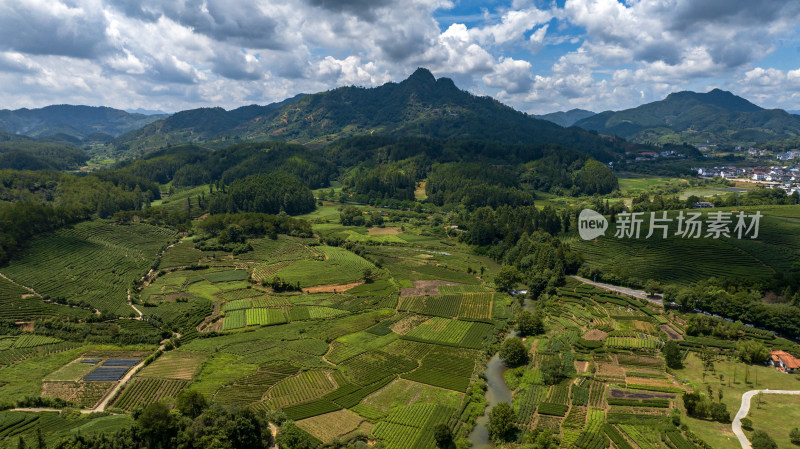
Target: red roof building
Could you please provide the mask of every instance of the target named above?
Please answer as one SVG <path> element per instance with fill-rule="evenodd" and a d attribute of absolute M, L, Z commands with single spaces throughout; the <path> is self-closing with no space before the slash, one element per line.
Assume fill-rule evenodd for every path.
<path fill-rule="evenodd" d="M 791 373 L 796 369 L 800 369 L 800 360 L 799 360 L 790 354 L 784 351 L 779 350 L 770 352 L 770 357 L 769 364 L 777 368 L 785 371 Z"/>

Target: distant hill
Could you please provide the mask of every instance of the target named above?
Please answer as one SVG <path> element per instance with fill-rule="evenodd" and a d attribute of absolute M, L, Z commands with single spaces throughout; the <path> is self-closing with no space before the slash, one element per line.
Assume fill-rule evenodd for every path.
<path fill-rule="evenodd" d="M 419 69 L 401 83 L 388 83 L 376 88 L 344 87 L 325 92 L 293 98 L 280 103 L 266 106 L 249 106 L 229 111 L 218 108 L 206 108 L 184 111 L 122 136 L 114 141 L 118 151 L 130 154 L 142 154 L 169 145 L 187 141 L 221 147 L 237 142 L 275 140 L 320 147 L 345 138 L 364 135 L 413 136 L 494 141 L 513 144 L 557 144 L 587 153 L 601 160 L 612 160 L 618 142 L 578 129 L 566 129 L 550 122 L 537 119 L 504 105 L 489 97 L 478 97 L 457 88 L 450 78 L 436 79 L 427 69 Z"/>
<path fill-rule="evenodd" d="M 790 111 L 786 111 L 789 112 L 790 114 L 799 115 L 800 115 L 800 110 L 792 110 Z"/>
<path fill-rule="evenodd" d="M 36 109 L 0 110 L 0 131 L 37 138 L 57 135 L 61 135 L 61 141 L 65 138 L 82 139 L 92 134 L 101 133 L 113 136 L 118 136 L 166 117 L 165 115 L 155 115 L 133 114 L 124 111 L 106 107 L 99 107 L 64 105 L 54 105 Z"/>
<path fill-rule="evenodd" d="M 574 109 L 567 111 L 560 111 L 542 115 L 534 115 L 535 118 L 549 121 L 557 124 L 563 127 L 570 127 L 578 121 L 592 116 L 596 114 L 595 112 L 579 109 Z"/>
<path fill-rule="evenodd" d="M 687 91 L 669 94 L 665 99 L 622 111 L 606 111 L 578 121 L 574 125 L 606 135 L 616 135 L 635 142 L 672 143 L 703 143 L 710 142 L 720 144 L 755 144 L 784 139 L 793 139 L 800 135 L 800 118 L 781 109 L 766 110 L 730 92 L 715 89 L 707 93 L 699 93 Z"/>
<path fill-rule="evenodd" d="M 127 109 L 124 111 L 132 114 L 153 115 L 165 115 L 163 116 L 169 115 L 168 113 L 160 110 L 150 110 L 141 108 L 138 108 L 134 109 Z"/>

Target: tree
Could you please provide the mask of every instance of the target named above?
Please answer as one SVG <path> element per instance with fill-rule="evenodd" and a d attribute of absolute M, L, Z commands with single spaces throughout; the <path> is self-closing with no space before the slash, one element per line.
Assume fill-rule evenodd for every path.
<path fill-rule="evenodd" d="M 712 403 L 710 408 L 711 418 L 716 421 L 723 423 L 730 423 L 731 421 L 730 414 L 725 404 L 720 402 Z"/>
<path fill-rule="evenodd" d="M 453 442 L 451 430 L 446 424 L 441 423 L 434 427 L 434 438 L 436 442 L 437 447 L 442 448 L 448 448 L 452 446 Z"/>
<path fill-rule="evenodd" d="M 492 409 L 489 414 L 489 422 L 487 426 L 488 433 L 490 438 L 495 441 L 509 441 L 514 435 L 517 429 L 515 424 L 516 418 L 514 411 L 508 403 L 501 402 Z"/>
<path fill-rule="evenodd" d="M 544 383 L 548 385 L 555 385 L 561 379 L 565 377 L 565 374 L 560 359 L 557 357 L 546 357 L 541 365 L 541 369 Z"/>
<path fill-rule="evenodd" d="M 517 329 L 520 336 L 538 335 L 544 333 L 544 325 L 540 316 L 531 312 L 526 310 L 522 310 L 517 317 Z"/>
<path fill-rule="evenodd" d="M 792 429 L 790 433 L 790 439 L 791 443 L 796 445 L 800 445 L 800 429 L 796 428 Z"/>
<path fill-rule="evenodd" d="M 203 394 L 195 390 L 183 390 L 178 396 L 176 400 L 176 408 L 185 416 L 187 416 L 193 419 L 200 415 L 206 408 L 208 406 L 208 402 Z"/>
<path fill-rule="evenodd" d="M 673 341 L 668 341 L 662 349 L 662 353 L 665 359 L 666 364 L 669 368 L 676 369 L 680 369 L 683 367 L 680 347 L 678 346 L 677 342 Z"/>
<path fill-rule="evenodd" d="M 496 276 L 494 281 L 497 288 L 502 291 L 507 291 L 512 289 L 516 283 L 520 282 L 521 278 L 521 274 L 516 267 L 508 265 L 503 265 Z"/>
<path fill-rule="evenodd" d="M 347 226 L 362 226 L 366 223 L 362 213 L 360 209 L 359 209 L 354 206 L 350 205 L 343 208 L 340 214 L 340 220 L 342 225 Z"/>
<path fill-rule="evenodd" d="M 542 428 L 534 428 L 526 437 L 526 441 L 529 445 L 524 447 L 532 449 L 558 449 L 560 442 L 557 436 L 553 434 L 551 430 Z"/>
<path fill-rule="evenodd" d="M 136 425 L 140 430 L 144 438 L 147 442 L 149 448 L 167 447 L 171 438 L 175 433 L 177 429 L 177 423 L 174 415 L 172 415 L 166 405 L 161 402 L 156 402 L 148 405 L 136 420 Z"/>
<path fill-rule="evenodd" d="M 519 338 L 513 337 L 505 340 L 502 345 L 499 354 L 500 358 L 504 360 L 505 365 L 511 368 L 524 365 L 528 362 L 528 358 L 527 349 Z"/>
<path fill-rule="evenodd" d="M 741 340 L 737 346 L 737 352 L 740 359 L 741 360 L 746 363 L 761 363 L 768 359 L 769 355 L 769 351 L 762 342 L 751 340 Z"/>
<path fill-rule="evenodd" d="M 22 436 L 19 436 L 17 445 L 17 449 L 26 449 L 27 447 L 25 441 Z"/>
<path fill-rule="evenodd" d="M 663 291 L 662 287 L 660 283 L 656 281 L 651 279 L 646 282 L 645 289 L 649 296 L 655 297 L 657 293 L 661 293 Z"/>
<path fill-rule="evenodd" d="M 742 418 L 740 422 L 743 429 L 748 430 L 753 430 L 753 423 L 751 419 L 747 418 Z"/>
<path fill-rule="evenodd" d="M 765 432 L 760 430 L 756 430 L 750 437 L 750 441 L 753 449 L 777 449 L 778 447 L 775 441 Z"/>

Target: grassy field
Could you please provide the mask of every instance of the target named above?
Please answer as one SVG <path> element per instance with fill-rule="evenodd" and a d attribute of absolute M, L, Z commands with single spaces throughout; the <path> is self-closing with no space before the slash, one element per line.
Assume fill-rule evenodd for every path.
<path fill-rule="evenodd" d="M 719 390 L 723 391 L 723 401 L 733 416 L 739 410 L 742 395 L 747 391 L 755 389 L 776 389 L 796 390 L 800 389 L 800 380 L 797 376 L 785 374 L 769 367 L 754 365 L 745 365 L 739 362 L 724 358 L 717 359 L 713 362 L 714 372 L 704 369 L 704 364 L 697 354 L 691 352 L 686 360 L 684 369 L 675 371 L 676 378 L 683 380 L 690 386 L 697 390 L 704 391 L 710 387 L 717 395 Z M 703 436 L 714 447 L 726 447 L 735 444 L 737 440 L 729 425 L 687 417 L 690 426 Z M 788 441 L 789 428 L 784 435 L 779 435 L 785 432 L 768 432 L 777 442 L 779 436 Z M 776 397 L 764 395 L 764 403 L 775 402 Z M 755 399 L 751 406 L 751 410 L 760 416 L 761 411 L 757 409 Z M 788 397 L 788 401 L 798 405 L 800 401 L 797 397 Z M 758 426 L 759 421 L 754 419 L 754 428 L 764 428 Z M 774 426 L 776 422 L 771 422 L 764 426 Z M 766 414 L 768 409 L 764 409 Z"/>
<path fill-rule="evenodd" d="M 766 432 L 777 444 L 779 448 L 785 448 L 793 447 L 789 435 L 792 429 L 800 427 L 800 399 L 796 396 L 763 394 L 759 400 L 755 398 L 747 417 L 753 421 L 753 431 L 760 430 Z"/>

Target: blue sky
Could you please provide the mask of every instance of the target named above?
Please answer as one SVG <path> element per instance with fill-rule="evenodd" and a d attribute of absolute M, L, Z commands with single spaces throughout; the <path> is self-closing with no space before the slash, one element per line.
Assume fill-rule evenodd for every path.
<path fill-rule="evenodd" d="M 579 108 L 597 111 L 626 108 L 663 98 L 671 92 L 683 90 L 707 91 L 719 86 L 763 106 L 800 110 L 800 1 L 757 0 L 439 0 L 169 0 L 0 0 L 0 108 L 11 109 L 69 103 L 172 111 L 216 105 L 229 109 L 248 104 L 267 104 L 301 93 L 312 93 L 346 85 L 373 86 L 404 79 L 418 67 L 427 67 L 438 77 L 452 77 L 458 86 L 480 95 L 489 95 L 524 112 L 541 113 Z"/>

